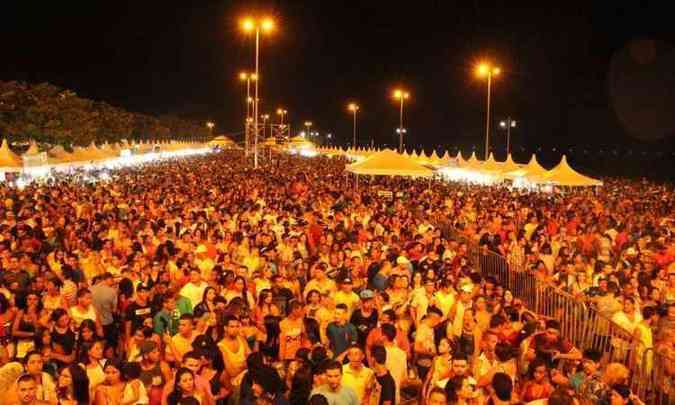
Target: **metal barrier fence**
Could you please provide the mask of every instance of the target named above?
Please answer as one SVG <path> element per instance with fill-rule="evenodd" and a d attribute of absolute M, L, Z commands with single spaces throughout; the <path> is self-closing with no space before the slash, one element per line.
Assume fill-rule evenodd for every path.
<path fill-rule="evenodd" d="M 603 361 L 607 363 L 616 362 L 624 364 L 632 374 L 630 384 L 634 393 L 647 403 L 655 405 L 675 404 L 675 358 L 660 353 L 649 347 L 596 310 L 592 305 L 552 284 L 539 279 L 533 274 L 523 269 L 512 269 L 506 258 L 479 245 L 453 229 L 449 231 L 449 237 L 466 244 L 469 259 L 480 271 L 483 276 L 492 276 L 501 285 L 522 301 L 526 308 L 541 316 L 558 320 L 561 326 L 561 335 L 568 339 L 580 350 L 594 349 L 603 354 Z"/>

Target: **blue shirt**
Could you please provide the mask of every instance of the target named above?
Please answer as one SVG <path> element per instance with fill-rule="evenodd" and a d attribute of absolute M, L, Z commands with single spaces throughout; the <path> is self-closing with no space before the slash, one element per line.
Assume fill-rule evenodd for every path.
<path fill-rule="evenodd" d="M 335 322 L 331 322 L 327 327 L 326 334 L 330 343 L 330 348 L 333 352 L 334 356 L 338 356 L 348 348 L 352 344 L 357 342 L 358 337 L 356 328 L 352 323 L 347 323 L 344 325 L 339 325 Z"/>

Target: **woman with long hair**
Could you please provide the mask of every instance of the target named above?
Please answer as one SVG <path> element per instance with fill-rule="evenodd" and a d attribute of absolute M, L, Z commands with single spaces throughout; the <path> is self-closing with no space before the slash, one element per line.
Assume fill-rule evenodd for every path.
<path fill-rule="evenodd" d="M 96 387 L 105 380 L 105 374 L 103 368 L 103 360 L 104 346 L 102 341 L 85 342 L 80 348 L 79 355 L 80 364 L 84 369 L 89 379 L 90 393 L 95 392 Z"/>
<path fill-rule="evenodd" d="M 147 405 L 149 401 L 143 384 L 136 378 L 129 382 L 124 372 L 126 369 L 126 365 L 116 360 L 107 360 L 103 368 L 105 375 L 105 380 L 96 388 L 95 393 L 94 405 Z"/>
<path fill-rule="evenodd" d="M 51 357 L 63 366 L 72 363 L 75 359 L 75 354 L 76 336 L 71 327 L 70 322 L 70 318 L 66 310 L 61 308 L 56 308 L 51 314 L 50 319 L 51 327 L 50 331 L 51 337 L 51 346 L 52 352 Z"/>
<path fill-rule="evenodd" d="M 215 299 L 217 295 L 217 291 L 214 287 L 208 286 L 204 291 L 201 302 L 195 306 L 193 313 L 196 318 L 200 318 L 206 314 L 213 314 L 216 306 Z"/>
<path fill-rule="evenodd" d="M 241 298 L 244 304 L 248 306 L 251 310 L 255 308 L 255 302 L 251 294 L 249 293 L 246 280 L 243 276 L 237 276 L 234 280 L 233 284 L 225 291 L 224 296 L 228 303 L 235 298 Z"/>
<path fill-rule="evenodd" d="M 273 297 L 271 289 L 264 289 L 259 292 L 258 304 L 255 310 L 255 320 L 259 327 L 264 328 L 264 320 L 266 316 L 273 316 L 277 317 L 280 316 L 280 311 L 278 307 L 273 303 Z"/>
<path fill-rule="evenodd" d="M 72 364 L 61 369 L 58 376 L 57 385 L 57 397 L 60 405 L 90 405 L 89 379 L 85 371 L 79 364 Z"/>
<path fill-rule="evenodd" d="M 39 295 L 33 291 L 26 293 L 24 305 L 17 305 L 20 309 L 17 313 L 12 324 L 12 335 L 16 340 L 16 357 L 20 359 L 24 357 L 29 351 L 34 350 L 35 346 L 34 341 L 39 324 L 40 315 L 42 310 L 42 304 Z"/>
<path fill-rule="evenodd" d="M 96 334 L 96 327 L 94 322 L 90 320 L 84 320 L 79 326 L 77 333 L 77 337 L 76 346 L 78 355 L 82 353 L 80 350 L 84 344 L 92 343 L 98 340 L 99 338 Z"/>
<path fill-rule="evenodd" d="M 191 397 L 197 400 L 199 404 L 206 405 L 205 401 L 206 397 L 205 394 L 198 389 L 195 384 L 195 377 L 192 371 L 186 368 L 179 368 L 175 374 L 174 387 L 173 391 L 169 395 L 167 399 L 168 405 L 177 405 L 185 398 Z"/>

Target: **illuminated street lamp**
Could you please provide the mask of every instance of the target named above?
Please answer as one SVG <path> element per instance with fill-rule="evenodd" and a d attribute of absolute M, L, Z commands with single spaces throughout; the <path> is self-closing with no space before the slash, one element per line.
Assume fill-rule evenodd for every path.
<path fill-rule="evenodd" d="M 206 125 L 209 130 L 209 137 L 211 137 L 213 128 L 214 128 L 215 124 L 213 122 L 209 121 L 206 124 Z"/>
<path fill-rule="evenodd" d="M 482 63 L 477 66 L 476 71 L 477 76 L 482 78 L 487 76 L 487 100 L 486 123 L 485 156 L 485 160 L 489 159 L 488 158 L 489 150 L 489 140 L 490 118 L 490 107 L 491 85 L 492 77 L 499 75 L 501 71 L 499 67 L 493 66 L 488 63 Z"/>
<path fill-rule="evenodd" d="M 288 111 L 284 109 L 280 108 L 278 108 L 276 113 L 280 116 L 280 126 L 283 126 L 284 122 L 284 116 L 287 115 Z"/>
<path fill-rule="evenodd" d="M 356 147 L 356 136 L 357 116 L 357 112 L 358 112 L 360 108 L 357 104 L 351 102 L 348 106 L 348 110 L 352 112 L 353 114 L 353 147 Z"/>
<path fill-rule="evenodd" d="M 249 17 L 241 20 L 241 27 L 244 32 L 249 33 L 255 32 L 255 74 L 256 78 L 253 110 L 254 124 L 254 168 L 258 168 L 258 150 L 257 146 L 258 130 L 258 113 L 259 91 L 260 76 L 259 73 L 259 53 L 260 34 L 261 32 L 268 33 L 273 31 L 275 27 L 274 21 L 270 18 L 253 18 Z"/>
<path fill-rule="evenodd" d="M 403 151 L 403 135 L 405 132 L 403 129 L 403 110 L 404 100 L 408 99 L 410 95 L 407 91 L 400 89 L 396 89 L 393 93 L 393 98 L 400 101 L 400 113 L 399 128 L 397 132 L 399 135 L 399 152 L 402 153 Z"/>
<path fill-rule="evenodd" d="M 502 129 L 506 129 L 507 133 L 507 157 L 510 152 L 510 132 L 511 128 L 516 128 L 516 121 L 511 119 L 511 117 L 507 117 L 507 119 L 505 120 L 500 121 L 500 126 Z"/>
<path fill-rule="evenodd" d="M 309 135 L 310 136 L 311 136 L 310 127 L 311 129 L 312 123 L 311 121 L 305 121 L 305 123 L 304 124 L 307 129 L 306 131 Z"/>

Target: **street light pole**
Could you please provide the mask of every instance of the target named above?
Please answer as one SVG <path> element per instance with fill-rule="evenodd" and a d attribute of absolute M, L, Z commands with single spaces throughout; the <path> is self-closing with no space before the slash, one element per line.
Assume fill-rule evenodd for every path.
<path fill-rule="evenodd" d="M 358 109 L 354 109 L 353 112 L 353 145 L 355 148 L 356 144 L 356 135 L 357 117 L 357 113 Z"/>
<path fill-rule="evenodd" d="M 487 104 L 486 123 L 486 127 L 485 150 L 485 155 L 484 160 L 487 161 L 489 152 L 489 139 L 490 117 L 490 104 L 491 88 L 491 84 L 492 72 L 488 72 L 487 79 Z"/>
<path fill-rule="evenodd" d="M 260 29 L 259 25 L 256 25 L 255 54 L 255 74 L 257 79 L 255 83 L 254 108 L 254 130 L 253 134 L 254 138 L 254 169 L 257 169 L 258 165 L 258 150 L 257 146 L 258 130 L 258 120 L 259 84 L 260 80 L 259 69 L 259 45 Z"/>
<path fill-rule="evenodd" d="M 487 77 L 487 99 L 486 122 L 485 147 L 485 160 L 487 160 L 489 155 L 489 141 L 490 119 L 490 110 L 491 88 L 491 83 L 493 75 L 499 75 L 500 71 L 500 68 L 490 65 L 486 63 L 481 63 L 477 68 L 477 73 L 479 77 Z"/>
<path fill-rule="evenodd" d="M 404 98 L 400 96 L 400 119 L 399 130 L 400 128 L 399 135 L 399 152 L 402 153 L 403 151 L 403 108 Z"/>
<path fill-rule="evenodd" d="M 248 33 L 255 31 L 255 84 L 253 110 L 253 116 L 254 156 L 254 168 L 258 167 L 258 128 L 259 101 L 260 63 L 260 37 L 261 29 L 267 32 L 271 32 L 274 28 L 274 21 L 269 18 L 259 19 L 247 18 L 241 21 L 241 26 L 244 31 Z"/>
<path fill-rule="evenodd" d="M 509 153 L 510 155 L 510 132 L 511 128 L 515 128 L 516 126 L 516 121 L 514 120 L 509 116 L 510 117 L 507 117 L 506 121 L 502 121 L 501 120 L 500 125 L 502 128 L 506 128 L 507 132 L 507 147 L 506 145 L 507 153 L 507 157 Z"/>
<path fill-rule="evenodd" d="M 279 132 L 277 132 L 281 135 L 282 132 L 284 127 L 284 117 L 288 112 L 288 111 L 282 108 L 278 108 L 277 110 L 277 114 L 280 116 L 279 127 Z"/>
<path fill-rule="evenodd" d="M 248 156 L 250 147 L 250 123 L 251 109 L 252 99 L 250 93 L 250 84 L 251 80 L 256 80 L 256 75 L 251 73 L 245 72 L 241 72 L 240 77 L 241 81 L 246 83 L 246 101 L 245 99 L 246 106 L 245 129 L 245 156 Z"/>
<path fill-rule="evenodd" d="M 512 121 L 510 117 L 507 117 L 507 157 L 510 152 L 510 135 L 511 121 Z"/>
<path fill-rule="evenodd" d="M 355 103 L 350 103 L 348 106 L 348 110 L 352 112 L 353 114 L 353 142 L 352 146 L 355 148 L 356 147 L 356 143 L 357 137 L 356 138 L 357 118 L 357 113 L 359 109 L 359 106 Z"/>
<path fill-rule="evenodd" d="M 400 89 L 396 89 L 393 94 L 395 99 L 399 99 L 400 101 L 399 127 L 397 132 L 399 133 L 399 153 L 403 153 L 403 132 L 404 134 L 403 125 L 403 110 L 404 100 L 409 97 L 409 93 Z"/>

